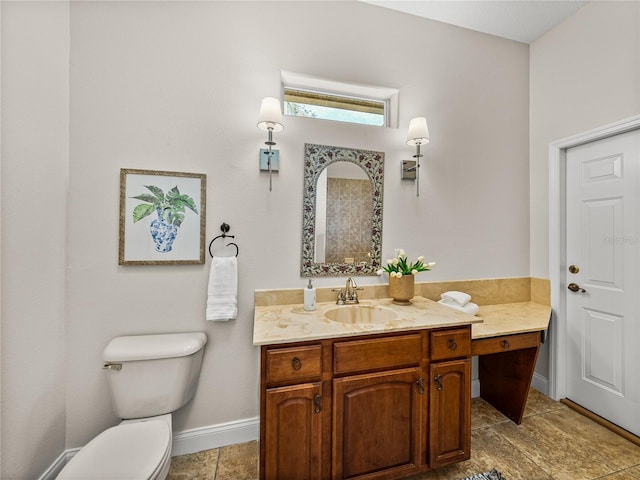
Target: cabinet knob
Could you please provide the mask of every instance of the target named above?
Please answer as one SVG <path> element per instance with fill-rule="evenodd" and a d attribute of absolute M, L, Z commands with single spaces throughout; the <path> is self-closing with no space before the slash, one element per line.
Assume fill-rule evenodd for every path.
<path fill-rule="evenodd" d="M 502 340 L 501 345 L 503 349 L 508 349 L 510 346 L 509 342 L 505 339 L 506 340 Z"/>
<path fill-rule="evenodd" d="M 294 357 L 292 360 L 292 368 L 295 370 L 300 370 L 301 366 L 302 368 L 302 363 L 298 357 Z"/>
<path fill-rule="evenodd" d="M 451 338 L 448 342 L 448 348 L 451 350 L 456 350 L 458 346 L 456 342 L 455 343 L 455 339 Z"/>

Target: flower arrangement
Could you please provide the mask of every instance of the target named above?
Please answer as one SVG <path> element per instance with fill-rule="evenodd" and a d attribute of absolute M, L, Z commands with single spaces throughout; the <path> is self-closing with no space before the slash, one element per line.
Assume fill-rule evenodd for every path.
<path fill-rule="evenodd" d="M 397 257 L 387 260 L 387 265 L 378 271 L 377 274 L 381 275 L 385 272 L 389 273 L 390 277 L 400 278 L 405 275 L 415 275 L 420 272 L 430 270 L 437 264 L 433 262 L 424 263 L 424 256 L 419 256 L 415 262 L 411 263 L 408 261 L 407 256 L 404 250 L 400 250 Z"/>

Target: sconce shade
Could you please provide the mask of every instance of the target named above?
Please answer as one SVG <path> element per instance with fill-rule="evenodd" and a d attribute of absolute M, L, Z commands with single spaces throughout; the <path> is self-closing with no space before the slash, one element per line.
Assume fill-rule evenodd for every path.
<path fill-rule="evenodd" d="M 278 132 L 284 130 L 282 112 L 279 100 L 272 97 L 267 97 L 262 100 L 257 126 L 261 129 L 266 131 L 271 128 L 274 132 Z"/>
<path fill-rule="evenodd" d="M 415 117 L 410 122 L 407 138 L 407 144 L 411 146 L 415 146 L 419 144 L 423 145 L 429 143 L 430 139 L 430 136 L 426 119 L 423 117 Z"/>

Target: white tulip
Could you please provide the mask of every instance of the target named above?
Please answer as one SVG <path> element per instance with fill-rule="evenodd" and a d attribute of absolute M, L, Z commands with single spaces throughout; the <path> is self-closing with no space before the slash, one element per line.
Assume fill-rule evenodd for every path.
<path fill-rule="evenodd" d="M 417 256 L 417 261 L 422 262 L 424 261 L 424 256 L 419 256 L 418 258 Z"/>
<path fill-rule="evenodd" d="M 397 266 L 399 262 L 399 259 L 397 258 L 393 258 L 392 260 L 392 264 L 395 266 Z"/>
<path fill-rule="evenodd" d="M 412 275 L 415 275 L 419 273 L 417 269 L 414 269 L 411 271 Z"/>
<path fill-rule="evenodd" d="M 436 266 L 436 262 L 430 262 L 426 264 L 428 265 L 427 266 L 430 268 L 432 268 Z"/>

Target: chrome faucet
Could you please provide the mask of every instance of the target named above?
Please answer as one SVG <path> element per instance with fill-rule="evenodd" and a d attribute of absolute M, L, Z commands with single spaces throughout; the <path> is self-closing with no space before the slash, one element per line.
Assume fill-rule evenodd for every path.
<path fill-rule="evenodd" d="M 357 294 L 357 290 L 363 290 L 363 288 L 358 288 L 354 280 L 350 277 L 346 280 L 346 284 L 344 289 L 335 289 L 332 291 L 338 291 L 338 294 L 336 304 L 340 305 L 351 304 L 358 304 L 359 300 Z"/>

